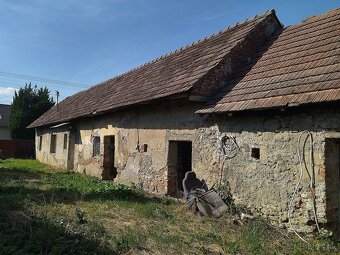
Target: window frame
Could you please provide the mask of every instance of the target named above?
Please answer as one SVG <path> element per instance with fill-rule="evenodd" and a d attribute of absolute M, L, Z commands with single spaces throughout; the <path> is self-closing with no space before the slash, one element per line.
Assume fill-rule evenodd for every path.
<path fill-rule="evenodd" d="M 66 150 L 67 150 L 68 146 L 68 134 L 66 133 L 64 133 L 63 140 L 63 149 Z"/>
<path fill-rule="evenodd" d="M 42 142 L 43 136 L 41 135 L 37 137 L 39 137 L 39 139 L 38 150 L 41 151 L 42 149 Z"/>
<path fill-rule="evenodd" d="M 93 146 L 92 156 L 95 157 L 100 156 L 100 145 L 101 141 L 100 136 L 94 136 L 92 140 Z"/>
<path fill-rule="evenodd" d="M 51 155 L 52 153 L 56 153 L 57 145 L 57 134 L 55 134 L 51 133 L 50 146 L 50 151 Z"/>

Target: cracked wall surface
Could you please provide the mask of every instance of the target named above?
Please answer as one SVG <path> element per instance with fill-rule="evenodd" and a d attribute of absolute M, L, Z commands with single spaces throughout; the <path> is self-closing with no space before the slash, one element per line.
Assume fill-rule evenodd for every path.
<path fill-rule="evenodd" d="M 42 151 L 37 150 L 37 159 L 54 166 L 72 169 L 77 172 L 101 177 L 103 164 L 104 136 L 115 135 L 115 164 L 118 174 L 114 182 L 134 185 L 150 192 L 166 194 L 168 189 L 168 159 L 169 141 L 192 141 L 192 168 L 200 179 L 205 179 L 209 186 L 220 182 L 221 176 L 228 181 L 236 203 L 252 208 L 255 212 L 266 216 L 276 225 L 283 227 L 287 226 L 289 201 L 299 177 L 298 139 L 301 133 L 306 130 L 312 133 L 314 141 L 313 159 L 315 168 L 315 196 L 318 219 L 320 223 L 327 223 L 327 217 L 325 175 L 325 138 L 340 138 L 340 112 L 334 107 L 309 108 L 305 110 L 284 112 L 237 114 L 233 116 L 222 115 L 201 117 L 193 112 L 200 107 L 199 103 L 178 102 L 164 103 L 154 106 L 142 106 L 137 109 L 126 112 L 114 113 L 74 122 L 71 130 L 54 130 L 57 135 L 57 151 L 53 156 L 49 152 L 50 134 L 51 130 L 47 128 L 37 130 L 37 136 L 43 135 Z M 312 198 L 313 194 L 308 187 L 309 183 L 308 175 L 305 173 L 293 204 L 292 223 L 298 230 L 306 232 L 312 231 L 315 226 Z M 232 158 L 225 158 L 221 152 L 221 137 L 228 135 L 233 138 L 238 147 Z M 101 143 L 99 156 L 92 156 L 94 136 L 100 136 Z M 72 149 L 73 159 L 69 160 L 71 151 L 62 149 L 62 136 L 65 132 L 70 135 L 68 148 Z M 251 148 L 258 148 L 260 152 L 259 159 L 251 158 Z M 305 150 L 307 166 L 309 163 L 309 146 Z M 145 153 L 143 148 L 144 143 L 149 147 Z"/>

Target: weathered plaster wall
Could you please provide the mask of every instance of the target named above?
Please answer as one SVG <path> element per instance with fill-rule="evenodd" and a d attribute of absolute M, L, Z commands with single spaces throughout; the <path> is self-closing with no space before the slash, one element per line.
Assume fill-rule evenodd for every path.
<path fill-rule="evenodd" d="M 194 150 L 194 168 L 200 177 L 205 179 L 211 185 L 219 180 L 222 164 L 222 160 L 216 150 L 221 134 L 227 134 L 234 137 L 240 149 L 234 158 L 224 160 L 223 174 L 229 182 L 232 192 L 237 203 L 242 204 L 255 209 L 262 214 L 266 215 L 278 225 L 283 226 L 288 222 L 288 205 L 290 197 L 298 180 L 299 167 L 298 148 L 298 140 L 301 133 L 305 130 L 312 132 L 314 143 L 314 159 L 316 178 L 316 202 L 318 218 L 321 223 L 326 223 L 325 172 L 325 138 L 340 138 L 340 113 L 336 108 L 332 110 L 326 109 L 315 110 L 303 113 L 272 115 L 263 116 L 259 115 L 248 115 L 228 117 L 222 117 L 215 119 L 215 125 L 199 129 L 193 144 L 197 146 Z M 313 218 L 312 195 L 308 186 L 309 180 L 306 171 L 294 203 L 294 209 L 292 220 L 293 225 L 298 224 L 297 229 L 304 231 L 309 231 L 313 228 L 306 225 L 307 223 L 313 225 Z M 260 148 L 260 159 L 251 158 L 251 147 Z M 309 143 L 307 143 L 306 153 L 307 157 L 307 165 L 309 165 Z"/>
<path fill-rule="evenodd" d="M 266 216 L 279 226 L 286 226 L 288 219 L 288 205 L 290 197 L 298 180 L 299 162 L 297 145 L 300 134 L 305 130 L 312 132 L 314 143 L 314 159 L 316 178 L 316 202 L 318 218 L 321 224 L 326 222 L 325 171 L 325 138 L 340 138 L 340 113 L 336 107 L 320 107 L 298 112 L 237 114 L 230 117 L 223 115 L 216 117 L 200 117 L 193 113 L 200 105 L 177 102 L 148 107 L 144 106 L 132 111 L 110 114 L 76 122 L 72 129 L 74 140 L 74 158 L 72 162 L 73 170 L 100 177 L 102 172 L 103 158 L 103 141 L 105 135 L 115 135 L 115 165 L 118 171 L 116 182 L 132 184 L 151 192 L 166 194 L 168 177 L 168 157 L 169 141 L 192 141 L 192 168 L 200 179 L 205 179 L 210 186 L 219 182 L 219 177 L 223 166 L 222 174 L 228 181 L 236 203 L 245 205 Z M 309 180 L 305 171 L 303 180 L 295 200 L 292 222 L 301 231 L 311 231 L 313 227 L 312 195 L 308 187 Z M 49 135 L 47 129 L 44 133 L 43 151 L 37 153 L 38 160 L 59 166 L 65 166 L 65 152 L 61 152 L 62 146 L 59 146 L 55 155 L 49 155 Z M 224 160 L 219 151 L 219 136 L 228 135 L 234 137 L 239 149 L 234 158 Z M 92 157 L 94 136 L 101 136 L 101 156 Z M 260 159 L 255 159 L 250 156 L 252 147 L 260 148 Z M 148 145 L 147 153 L 141 150 L 144 143 Z"/>
<path fill-rule="evenodd" d="M 100 177 L 104 150 L 103 144 L 104 136 L 113 135 L 116 137 L 115 142 L 116 151 L 115 156 L 115 165 L 118 170 L 118 175 L 115 181 L 127 184 L 132 184 L 152 192 L 163 193 L 167 193 L 167 163 L 168 145 L 170 140 L 184 140 L 193 141 L 195 132 L 195 126 L 200 126 L 201 120 L 199 116 L 194 113 L 198 107 L 198 103 L 193 103 L 175 102 L 177 103 L 164 104 L 155 106 L 152 110 L 146 107 L 142 107 L 134 111 L 119 113 L 103 116 L 99 116 L 90 122 L 85 120 L 77 123 L 76 128 L 79 132 L 80 139 L 75 146 L 75 155 L 74 168 L 76 171 Z M 99 136 L 101 141 L 101 156 L 97 157 L 92 157 L 93 145 L 92 141 L 94 136 Z M 145 143 L 148 147 L 147 152 L 143 152 L 142 148 Z"/>
<path fill-rule="evenodd" d="M 57 129 L 43 128 L 37 130 L 35 139 L 36 153 L 36 158 L 40 161 L 59 168 L 67 168 L 68 150 L 68 144 L 66 149 L 64 149 L 64 134 L 67 134 L 68 138 L 70 133 L 67 127 L 62 127 Z M 56 134 L 56 153 L 50 153 L 51 135 Z M 42 139 L 41 150 L 39 148 L 39 140 Z"/>

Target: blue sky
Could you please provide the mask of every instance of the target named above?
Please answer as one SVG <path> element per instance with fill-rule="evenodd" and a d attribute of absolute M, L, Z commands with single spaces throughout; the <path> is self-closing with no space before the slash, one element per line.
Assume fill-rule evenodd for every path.
<path fill-rule="evenodd" d="M 339 0 L 320 0 L 282 1 L 266 0 L 258 1 L 250 0 L 246 1 L 234 0 L 142 0 L 60 0 L 56 1 L 36 0 L 0 0 L 0 103 L 10 103 L 15 89 L 31 81 L 39 86 L 47 86 L 54 96 L 55 90 L 59 90 L 62 99 L 83 89 L 82 87 L 67 86 L 38 81 L 32 79 L 14 78 L 3 73 L 11 73 L 27 75 L 71 82 L 87 85 L 93 85 L 117 75 L 171 51 L 198 40 L 236 23 L 252 17 L 269 9 L 275 9 L 278 17 L 285 26 L 291 25 L 313 15 L 317 15 L 332 9 L 339 7 Z"/>

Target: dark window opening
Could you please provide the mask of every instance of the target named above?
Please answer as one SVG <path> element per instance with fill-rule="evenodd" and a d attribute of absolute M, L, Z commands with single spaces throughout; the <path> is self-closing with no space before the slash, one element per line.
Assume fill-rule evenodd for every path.
<path fill-rule="evenodd" d="M 99 156 L 100 154 L 100 137 L 94 137 L 93 140 L 93 156 Z"/>
<path fill-rule="evenodd" d="M 50 149 L 50 153 L 55 153 L 56 151 L 56 144 L 57 136 L 56 134 L 52 134 L 51 136 Z"/>
<path fill-rule="evenodd" d="M 77 144 L 81 145 L 82 144 L 82 140 L 80 130 L 76 130 L 74 131 L 75 133 L 75 144 Z"/>
<path fill-rule="evenodd" d="M 168 194 L 172 196 L 179 196 L 181 191 L 183 190 L 182 182 L 185 176 L 185 173 L 192 170 L 192 142 L 186 141 L 169 141 L 168 164 Z"/>
<path fill-rule="evenodd" d="M 148 148 L 148 144 L 144 144 L 143 147 L 143 152 L 147 152 Z"/>
<path fill-rule="evenodd" d="M 251 151 L 251 157 L 256 159 L 260 159 L 260 148 L 252 148 Z"/>
<path fill-rule="evenodd" d="M 43 150 L 42 149 L 42 136 L 39 136 L 39 151 Z"/>
<path fill-rule="evenodd" d="M 63 149 L 67 149 L 67 147 L 68 135 L 66 134 L 64 134 L 63 148 Z"/>

